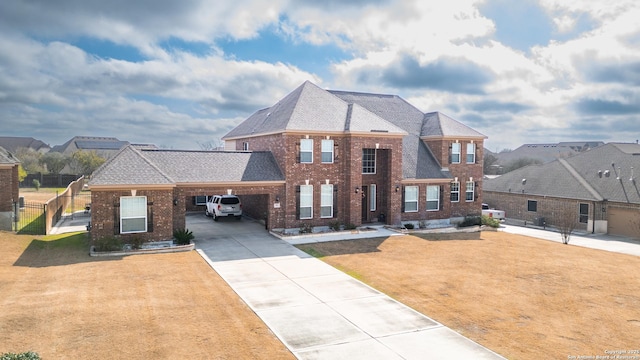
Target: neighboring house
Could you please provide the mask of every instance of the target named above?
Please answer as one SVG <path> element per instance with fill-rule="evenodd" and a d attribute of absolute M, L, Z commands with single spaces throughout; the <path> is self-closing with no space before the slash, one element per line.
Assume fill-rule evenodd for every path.
<path fill-rule="evenodd" d="M 13 154 L 2 147 L 0 147 L 0 230 L 12 231 L 12 216 L 14 209 L 13 204 L 19 201 L 19 186 L 18 175 L 19 161 Z"/>
<path fill-rule="evenodd" d="M 0 137 L 0 146 L 6 150 L 12 153 L 16 153 L 19 148 L 25 148 L 32 149 L 41 153 L 45 153 L 50 150 L 50 146 L 40 140 L 35 139 L 32 137 Z"/>
<path fill-rule="evenodd" d="M 633 143 L 609 143 L 565 159 L 560 159 L 541 165 L 533 165 L 522 168 L 493 179 L 484 179 L 484 201 L 493 207 L 505 210 L 507 218 L 532 223 L 540 222 L 542 218 L 547 225 L 554 225 L 555 219 L 563 209 L 569 208 L 578 224 L 577 229 L 595 233 L 606 233 L 640 238 L 640 192 L 638 182 L 640 178 L 640 145 Z"/>
<path fill-rule="evenodd" d="M 565 142 L 542 144 L 524 144 L 514 150 L 495 153 L 491 152 L 489 154 L 494 156 L 497 160 L 492 166 L 492 171 L 496 174 L 502 174 L 501 169 L 509 166 L 509 164 L 519 160 L 526 159 L 534 160 L 540 163 L 547 163 L 562 158 L 566 158 L 589 150 L 595 148 L 604 144 L 604 142 L 596 141 L 578 141 L 576 142 Z"/>
<path fill-rule="evenodd" d="M 256 112 L 223 137 L 228 152 L 178 151 L 145 151 L 127 147 L 92 175 L 92 238 L 111 235 L 128 227 L 130 207 L 136 208 L 135 230 L 130 233 L 156 240 L 170 237 L 171 229 L 183 228 L 185 211 L 198 209 L 207 195 L 231 193 L 241 196 L 244 212 L 264 220 L 267 229 L 298 229 L 303 226 L 324 227 L 337 223 L 357 225 L 378 222 L 397 225 L 403 223 L 444 225 L 468 215 L 481 213 L 483 143 L 486 136 L 440 113 L 423 113 L 398 96 L 324 90 L 309 82 L 305 82 L 274 105 Z M 162 233 L 149 234 L 149 222 L 156 233 L 162 227 Z"/>

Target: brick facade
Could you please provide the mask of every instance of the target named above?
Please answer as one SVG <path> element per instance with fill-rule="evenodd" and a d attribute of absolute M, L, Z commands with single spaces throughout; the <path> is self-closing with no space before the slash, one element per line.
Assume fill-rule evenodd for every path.
<path fill-rule="evenodd" d="M 13 165 L 0 165 L 0 212 L 10 212 L 14 209 L 12 207 L 13 202 L 17 202 L 19 197 L 18 165 L 19 164 Z"/>

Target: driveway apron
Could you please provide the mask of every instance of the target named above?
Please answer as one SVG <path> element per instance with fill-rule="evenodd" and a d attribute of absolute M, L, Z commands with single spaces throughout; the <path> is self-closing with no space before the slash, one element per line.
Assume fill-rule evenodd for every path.
<path fill-rule="evenodd" d="M 425 316 L 299 250 L 290 244 L 269 234 L 261 224 L 247 219 L 222 221 L 213 225 L 211 219 L 199 214 L 187 216 L 188 227 L 194 233 L 197 251 L 290 350 L 298 359 L 472 359 L 502 359 L 502 357 Z"/>

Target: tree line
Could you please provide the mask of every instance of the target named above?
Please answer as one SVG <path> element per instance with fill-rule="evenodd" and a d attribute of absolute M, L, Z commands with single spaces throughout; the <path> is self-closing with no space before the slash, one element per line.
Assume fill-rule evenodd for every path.
<path fill-rule="evenodd" d="M 63 172 L 71 174 L 90 176 L 94 171 L 106 161 L 106 159 L 97 154 L 94 150 L 89 151 L 85 150 L 78 150 L 69 155 L 58 152 L 52 152 L 42 153 L 30 148 L 18 148 L 14 155 L 20 160 L 19 173 L 19 181 L 23 180 L 27 174 L 35 174 L 37 173 L 58 175 Z"/>

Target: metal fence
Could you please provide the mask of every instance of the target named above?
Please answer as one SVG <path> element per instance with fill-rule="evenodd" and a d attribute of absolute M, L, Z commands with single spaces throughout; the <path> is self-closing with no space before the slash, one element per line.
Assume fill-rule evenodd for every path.
<path fill-rule="evenodd" d="M 42 235 L 46 233 L 46 205 L 40 203 L 22 202 L 20 203 L 14 203 L 14 229 L 17 233 L 21 234 Z"/>

